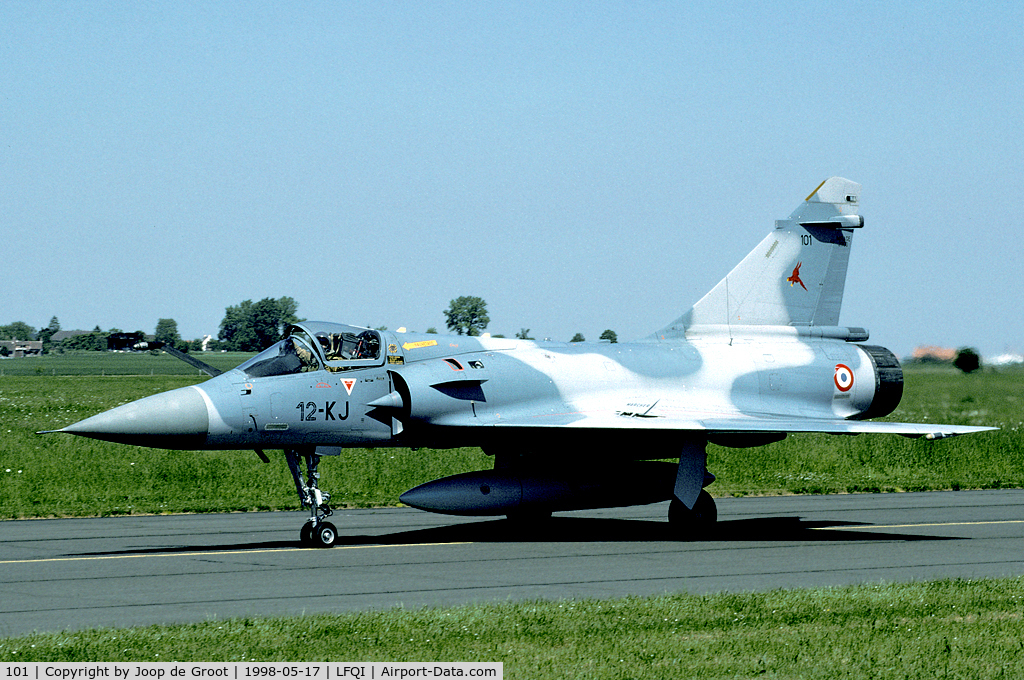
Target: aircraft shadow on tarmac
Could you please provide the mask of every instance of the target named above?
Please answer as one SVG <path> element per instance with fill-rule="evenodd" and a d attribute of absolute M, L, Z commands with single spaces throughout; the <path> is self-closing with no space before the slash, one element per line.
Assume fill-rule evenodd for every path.
<path fill-rule="evenodd" d="M 718 522 L 710 537 L 681 539 L 667 522 L 605 518 L 554 517 L 532 525 L 517 524 L 501 519 L 406 531 L 379 536 L 339 536 L 338 545 L 439 543 L 448 542 L 550 542 L 558 543 L 599 542 L 689 542 L 693 543 L 722 541 L 797 542 L 952 540 L 959 537 L 873 531 L 848 530 L 842 527 L 869 527 L 870 523 L 805 521 L 797 517 L 771 517 L 724 521 Z"/>
<path fill-rule="evenodd" d="M 722 521 L 717 524 L 712 537 L 701 539 L 679 539 L 668 522 L 606 518 L 555 517 L 531 525 L 514 523 L 504 519 L 495 519 L 375 535 L 340 535 L 336 546 L 397 545 L 504 542 L 520 543 L 655 542 L 685 542 L 695 544 L 717 542 L 808 542 L 887 541 L 931 541 L 954 540 L 962 538 L 957 536 L 941 536 L 875 531 L 857 531 L 852 527 L 870 527 L 870 523 L 802 520 L 798 517 L 769 517 Z M 134 555 L 190 553 L 213 553 L 296 548 L 300 546 L 299 541 L 273 541 L 210 545 L 185 545 L 100 552 L 78 553 L 74 556 Z"/>

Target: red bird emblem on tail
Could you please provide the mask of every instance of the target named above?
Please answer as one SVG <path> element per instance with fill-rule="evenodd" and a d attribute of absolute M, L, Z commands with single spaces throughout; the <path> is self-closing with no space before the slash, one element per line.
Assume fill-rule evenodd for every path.
<path fill-rule="evenodd" d="M 807 289 L 800 277 L 800 269 L 802 265 L 802 262 L 798 262 L 794 269 L 792 273 L 786 280 L 786 281 L 790 282 L 791 288 L 795 283 L 799 283 L 806 292 Z"/>

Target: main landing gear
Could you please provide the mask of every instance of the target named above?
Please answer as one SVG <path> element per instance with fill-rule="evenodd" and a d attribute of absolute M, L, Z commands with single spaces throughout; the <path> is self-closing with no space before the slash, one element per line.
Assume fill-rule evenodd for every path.
<path fill-rule="evenodd" d="M 706 440 L 697 438 L 684 440 L 679 462 L 673 495 L 669 508 L 668 517 L 671 528 L 678 537 L 685 540 L 698 540 L 710 538 L 714 533 L 714 528 L 717 521 L 717 510 L 714 500 L 704 488 L 713 482 L 715 478 L 706 468 Z"/>
<path fill-rule="evenodd" d="M 293 477 L 302 506 L 310 509 L 311 515 L 300 531 L 300 540 L 303 546 L 328 548 L 333 546 L 337 539 L 337 529 L 332 523 L 324 521 L 334 513 L 327 504 L 331 495 L 318 489 L 319 474 L 317 468 L 321 457 L 311 450 L 286 449 L 285 454 L 288 465 Z M 307 473 L 307 482 L 303 482 L 301 466 L 301 458 L 305 458 Z"/>
<path fill-rule="evenodd" d="M 711 537 L 717 521 L 717 509 L 714 499 L 706 490 L 701 490 L 692 509 L 687 508 L 685 504 L 677 498 L 673 497 L 670 503 L 668 513 L 668 520 L 673 530 L 680 538 L 689 539 L 707 539 Z"/>

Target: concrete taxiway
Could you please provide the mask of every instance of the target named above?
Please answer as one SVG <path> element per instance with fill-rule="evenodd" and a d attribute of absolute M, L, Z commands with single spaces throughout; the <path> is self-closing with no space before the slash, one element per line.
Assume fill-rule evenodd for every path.
<path fill-rule="evenodd" d="M 667 504 L 558 514 L 543 529 L 514 530 L 502 519 L 441 517 L 409 509 L 342 510 L 332 517 L 340 532 L 339 546 L 329 550 L 300 548 L 297 534 L 305 516 L 300 513 L 258 513 L 12 521 L 0 522 L 0 636 L 103 626 L 128 626 L 228 618 L 460 604 L 538 598 L 609 597 L 680 592 L 740 591 L 953 577 L 971 578 L 1024 575 L 1024 490 L 980 491 L 718 499 L 719 525 L 715 541 L 674 541 L 665 518 Z"/>

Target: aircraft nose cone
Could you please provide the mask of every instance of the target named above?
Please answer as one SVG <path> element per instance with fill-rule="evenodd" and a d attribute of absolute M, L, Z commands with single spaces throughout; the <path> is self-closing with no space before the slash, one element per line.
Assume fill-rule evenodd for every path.
<path fill-rule="evenodd" d="M 175 449 L 196 449 L 204 446 L 209 431 L 209 416 L 206 404 L 198 389 L 194 387 L 185 387 L 154 395 L 120 406 L 65 427 L 59 431 L 92 438 L 133 445 Z"/>

